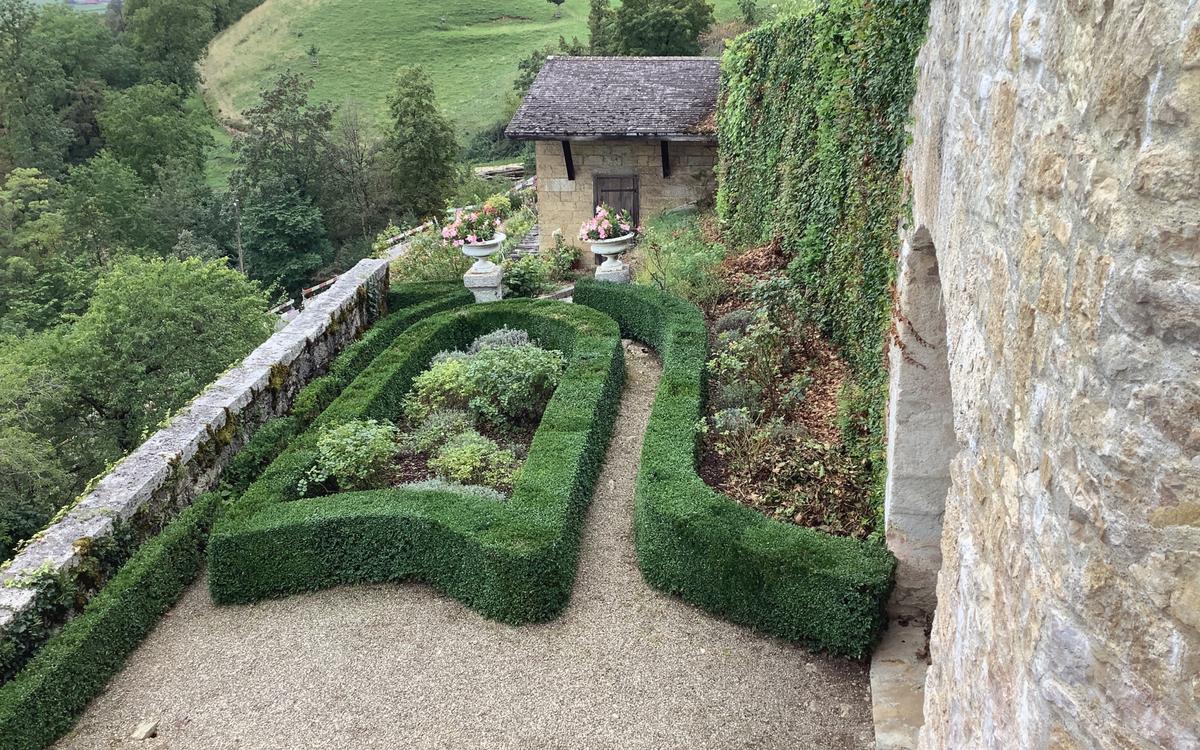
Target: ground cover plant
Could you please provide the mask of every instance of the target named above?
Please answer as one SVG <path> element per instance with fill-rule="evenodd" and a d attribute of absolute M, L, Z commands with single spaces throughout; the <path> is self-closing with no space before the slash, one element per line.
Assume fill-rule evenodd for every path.
<path fill-rule="evenodd" d="M 647 343 L 658 351 L 663 360 L 663 374 L 645 436 L 635 499 L 635 541 L 640 567 L 647 581 L 724 617 L 837 654 L 861 658 L 869 653 L 885 621 L 884 607 L 892 588 L 895 560 L 883 546 L 774 521 L 727 498 L 705 484 L 695 469 L 703 404 L 708 332 L 701 312 L 688 302 L 650 287 L 581 280 L 576 287 L 574 301 L 606 312 L 620 323 L 622 335 Z"/>
<path fill-rule="evenodd" d="M 342 388 L 409 325 L 434 313 L 469 302 L 472 297 L 460 287 L 432 284 L 394 286 L 388 300 L 392 314 L 336 357 L 329 373 L 304 387 L 291 414 L 264 423 L 224 471 L 217 489 L 199 497 L 160 533 L 135 550 L 95 597 L 41 647 L 15 676 L 0 684 L 0 750 L 41 750 L 70 728 L 79 714 L 123 664 L 125 659 L 200 572 L 211 523 L 228 500 L 239 495 L 282 450 L 293 436 L 313 420 L 329 399 L 327 393 Z M 0 644 L 0 653 L 8 653 L 9 643 Z M 0 665 L 7 673 L 7 661 Z"/>
<path fill-rule="evenodd" d="M 210 589 L 216 602 L 237 603 L 340 584 L 415 579 L 428 582 L 491 618 L 516 624 L 553 618 L 566 605 L 574 577 L 579 530 L 608 441 L 624 371 L 618 328 L 610 318 L 593 310 L 546 301 L 512 300 L 436 315 L 408 329 L 362 373 L 232 506 L 215 530 L 209 550 Z M 414 382 L 439 352 L 468 348 L 473 341 L 504 326 L 525 331 L 537 342 L 566 356 L 566 368 L 546 407 L 508 501 L 498 503 L 490 491 L 460 491 L 449 482 L 302 498 L 297 485 L 315 461 L 318 437 L 325 426 L 355 420 L 394 420 L 404 412 Z M 480 413 L 509 413 L 501 401 L 482 405 Z"/>

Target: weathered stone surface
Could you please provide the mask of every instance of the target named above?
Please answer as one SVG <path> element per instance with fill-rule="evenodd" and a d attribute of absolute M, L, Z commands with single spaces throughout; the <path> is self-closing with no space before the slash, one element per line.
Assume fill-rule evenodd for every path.
<path fill-rule="evenodd" d="M 325 369 L 333 355 L 354 339 L 384 311 L 388 280 L 386 260 L 364 260 L 337 280 L 330 289 L 309 302 L 302 313 L 204 391 L 160 430 L 117 465 L 59 521 L 45 530 L 0 572 L 0 634 L 22 613 L 35 606 L 34 590 L 21 584 L 33 573 L 45 570 L 68 574 L 80 563 L 80 547 L 113 533 L 117 520 L 130 522 L 138 532 L 152 533 L 203 492 L 212 487 L 228 460 L 264 421 L 285 411 L 300 388 Z"/>
<path fill-rule="evenodd" d="M 483 270 L 470 269 L 463 277 L 466 288 L 470 290 L 474 296 L 476 303 L 482 303 L 498 301 L 503 298 L 503 272 L 500 266 L 489 263 L 490 268 Z"/>
<path fill-rule="evenodd" d="M 1200 5 L 1193 0 L 934 0 L 914 105 L 914 139 L 907 158 L 914 204 L 909 237 L 927 231 L 936 251 L 944 297 L 957 452 L 945 513 L 921 748 L 1194 748 L 1200 745 L 1200 538 L 1195 505 L 1200 494 L 1200 118 Z"/>

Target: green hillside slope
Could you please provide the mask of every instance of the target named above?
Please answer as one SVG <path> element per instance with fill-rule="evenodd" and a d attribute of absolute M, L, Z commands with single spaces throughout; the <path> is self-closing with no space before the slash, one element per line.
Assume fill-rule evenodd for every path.
<path fill-rule="evenodd" d="M 387 92 L 396 68 L 406 64 L 423 64 L 435 79 L 439 99 L 462 133 L 474 131 L 498 119 L 516 73 L 516 63 L 535 49 L 558 40 L 558 36 L 586 38 L 587 0 L 565 0 L 560 19 L 553 19 L 555 7 L 545 0 L 444 0 L 434 3 L 411 0 L 268 0 L 214 39 L 202 68 L 207 94 L 220 117 L 236 121 L 238 112 L 253 103 L 262 87 L 276 74 L 290 68 L 304 71 L 316 79 L 315 97 L 340 103 L 351 97 L 363 102 L 368 110 L 381 117 Z M 736 0 L 715 0 L 718 19 L 736 15 Z M 316 47 L 315 65 L 308 50 Z"/>

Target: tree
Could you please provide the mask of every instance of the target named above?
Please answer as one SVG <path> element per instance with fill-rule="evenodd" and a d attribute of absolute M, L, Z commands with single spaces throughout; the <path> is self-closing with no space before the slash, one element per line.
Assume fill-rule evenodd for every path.
<path fill-rule="evenodd" d="M 80 162 L 100 149 L 95 115 L 108 88 L 131 84 L 141 72 L 129 49 L 93 14 L 82 14 L 65 7 L 50 6 L 37 13 L 23 0 L 0 0 L 0 161 L 15 166 L 35 167 L 47 174 L 58 175 L 68 164 Z"/>
<path fill-rule="evenodd" d="M 83 311 L 95 277 L 76 254 L 69 252 L 64 215 L 53 207 L 57 185 L 35 169 L 19 168 L 12 171 L 0 187 L 0 333 L 21 334 L 45 329 L 59 324 L 64 316 Z"/>
<path fill-rule="evenodd" d="M 615 14 L 615 44 L 618 54 L 663 56 L 680 55 L 698 55 L 701 50 L 699 38 L 712 25 L 714 18 L 712 5 L 706 0 L 625 0 Z"/>
<path fill-rule="evenodd" d="M 298 191 L 316 201 L 323 191 L 328 173 L 329 142 L 335 110 L 328 102 L 311 103 L 309 97 L 314 81 L 299 74 L 289 71 L 278 76 L 261 95 L 258 103 L 245 111 L 244 116 L 247 122 L 246 134 L 233 142 L 237 164 L 233 178 L 237 189 L 250 192 L 269 186 Z"/>
<path fill-rule="evenodd" d="M 453 191 L 458 177 L 456 163 L 459 148 L 451 125 L 438 109 L 431 79 L 422 67 L 408 66 L 399 70 L 388 104 L 391 117 L 385 147 L 385 157 L 397 210 L 405 215 L 420 218 L 440 211 Z"/>
<path fill-rule="evenodd" d="M 350 100 L 338 112 L 330 144 L 330 163 L 337 200 L 332 203 L 327 218 L 331 226 L 331 234 L 337 239 L 348 239 L 352 237 L 361 242 L 368 242 L 386 223 L 385 208 L 387 204 L 388 178 L 380 168 L 381 143 L 373 133 L 369 119 L 356 101 Z"/>
<path fill-rule="evenodd" d="M 262 95 L 259 103 L 246 111 L 248 132 L 233 143 L 237 164 L 231 181 L 241 215 L 240 223 L 247 272 L 251 277 L 268 282 L 278 281 L 293 293 L 310 280 L 310 274 L 330 260 L 333 252 L 323 221 L 322 201 L 337 198 L 335 190 L 330 189 L 330 133 L 335 109 L 326 102 L 313 104 L 308 100 L 313 81 L 290 71 L 279 76 Z"/>
<path fill-rule="evenodd" d="M 96 156 L 70 171 L 63 201 L 66 227 L 79 244 L 78 249 L 98 269 L 120 255 L 149 250 L 154 229 L 147 217 L 148 189 L 133 170 L 107 151 L 102 151 Z"/>
<path fill-rule="evenodd" d="M 268 283 L 278 283 L 294 296 L 313 278 L 313 274 L 333 257 L 333 248 L 327 236 L 321 211 L 311 200 L 298 191 L 280 186 L 274 189 L 262 189 L 246 204 L 242 216 L 242 236 L 245 247 L 246 272 L 253 278 Z"/>
<path fill-rule="evenodd" d="M 196 65 L 203 57 L 214 31 L 214 11 L 212 3 L 193 0 L 126 0 L 124 7 L 126 34 L 133 47 L 139 54 L 151 78 L 179 85 L 183 90 L 191 90 L 199 80 Z"/>
<path fill-rule="evenodd" d="M 65 427 L 94 447 L 88 469 L 93 470 L 135 448 L 147 432 L 190 399 L 232 363 L 243 357 L 272 333 L 274 324 L 267 295 L 259 285 L 219 261 L 124 258 L 99 280 L 87 312 L 64 334 L 50 359 L 67 384 L 59 413 Z"/>
<path fill-rule="evenodd" d="M 18 427 L 0 422 L 0 560 L 9 559 L 18 543 L 30 537 L 45 526 L 58 509 L 70 500 L 73 481 L 55 457 L 52 445 L 45 439 Z"/>
<path fill-rule="evenodd" d="M 615 12 L 611 6 L 610 0 L 591 0 L 588 21 L 590 55 L 607 55 L 616 54 L 617 48 L 615 36 Z"/>
<path fill-rule="evenodd" d="M 204 115 L 198 111 L 189 111 L 184 107 L 183 93 L 176 85 L 154 82 L 111 93 L 98 117 L 100 127 L 107 149 L 122 162 L 134 170 L 143 181 L 149 183 L 155 179 L 157 171 L 169 163 L 174 167 L 199 172 L 203 169 L 206 154 L 213 144 L 213 138 Z"/>

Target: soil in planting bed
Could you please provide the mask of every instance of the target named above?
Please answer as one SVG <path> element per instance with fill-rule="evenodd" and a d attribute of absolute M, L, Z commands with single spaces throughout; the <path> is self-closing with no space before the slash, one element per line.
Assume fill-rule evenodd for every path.
<path fill-rule="evenodd" d="M 870 499 L 871 466 L 843 444 L 844 432 L 839 422 L 839 396 L 853 375 L 835 346 L 823 336 L 814 324 L 801 324 L 787 329 L 787 356 L 781 364 L 777 380 L 780 387 L 766 394 L 764 405 L 775 425 L 769 437 L 742 451 L 742 460 L 721 451 L 717 436 L 711 431 L 703 438 L 697 471 L 707 484 L 736 501 L 774 519 L 845 536 L 864 538 L 873 531 L 877 515 Z M 710 331 L 710 350 L 717 351 L 716 321 L 731 313 L 756 309 L 747 297 L 754 284 L 785 274 L 787 259 L 776 242 L 727 258 L 716 270 L 726 292 L 705 312 Z M 716 378 L 709 378 L 708 414 L 709 418 L 721 407 Z M 801 398 L 788 398 L 788 383 L 804 382 Z M 706 224 L 706 232 L 715 232 L 715 228 Z"/>
<path fill-rule="evenodd" d="M 393 487 L 434 479 L 435 474 L 428 464 L 433 456 L 427 453 L 419 453 L 399 452 L 386 472 L 387 485 Z M 481 421 L 476 426 L 476 430 L 483 436 L 493 440 L 503 448 L 510 450 L 519 458 L 523 460 L 528 454 L 538 425 L 516 427 L 510 430 L 501 430 Z"/>

